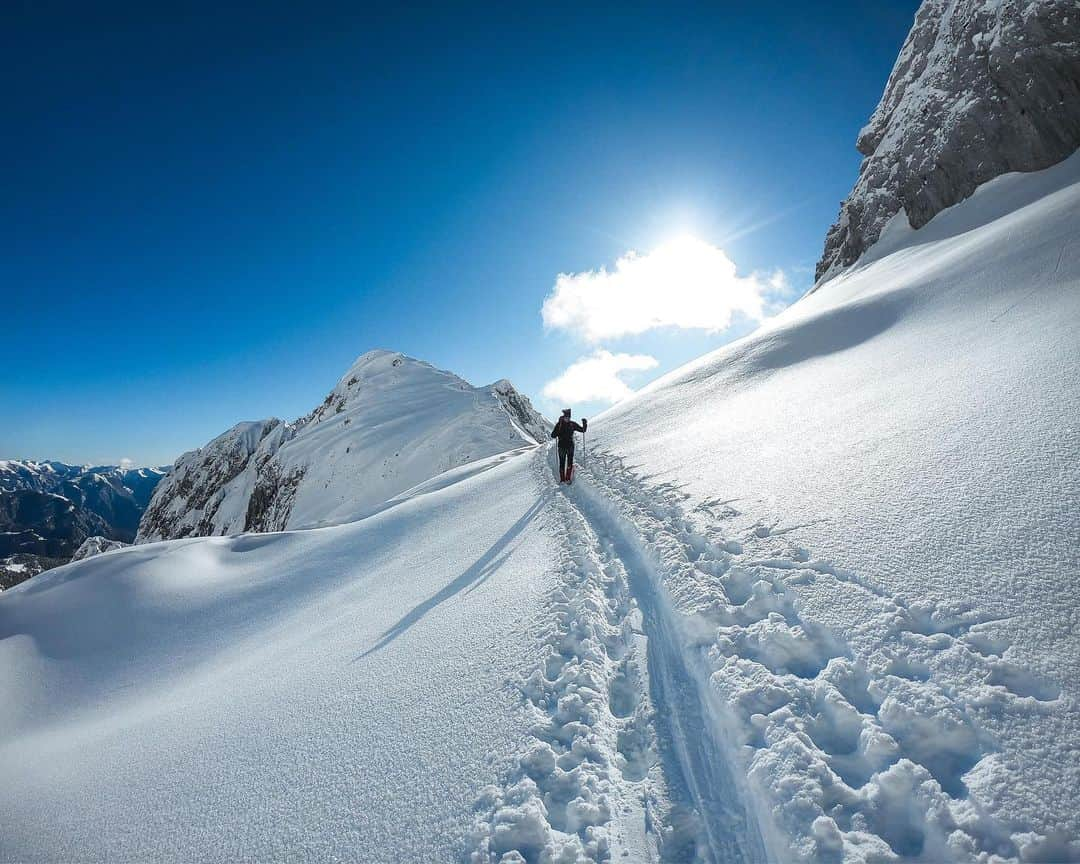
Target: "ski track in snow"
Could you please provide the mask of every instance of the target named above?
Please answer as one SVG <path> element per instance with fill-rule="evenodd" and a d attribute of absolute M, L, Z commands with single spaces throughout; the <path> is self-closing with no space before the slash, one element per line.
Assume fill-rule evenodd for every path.
<path fill-rule="evenodd" d="M 732 501 L 708 500 L 690 508 L 678 488 L 639 477 L 612 453 L 591 453 L 572 487 L 561 487 L 549 503 L 567 542 L 537 665 L 515 683 L 536 720 L 511 776 L 479 797 L 472 862 L 556 862 L 622 860 L 723 862 L 778 860 L 852 861 L 1070 859 L 1067 842 L 993 819 L 987 805 L 1003 775 L 977 719 L 980 711 L 1068 711 L 1057 684 L 1004 659 L 1008 645 L 993 635 L 992 622 L 970 605 L 933 605 L 886 593 L 871 582 L 816 558 L 787 537 L 798 528 L 742 523 Z M 864 595 L 865 619 L 843 634 L 802 617 L 795 585 L 854 591 Z M 555 485 L 550 449 L 535 455 L 540 482 Z"/>
<path fill-rule="evenodd" d="M 570 494 L 550 495 L 555 528 L 567 539 L 557 569 L 558 583 L 548 599 L 549 616 L 537 625 L 542 645 L 536 666 L 513 682 L 533 718 L 530 738 L 524 743 L 515 768 L 502 787 L 488 787 L 478 799 L 472 862 L 711 861 L 743 860 L 737 848 L 754 835 L 745 829 L 746 818 L 721 759 L 702 760 L 710 777 L 682 774 L 687 750 L 705 746 L 697 694 L 666 653 L 670 646 L 656 632 L 646 586 L 634 584 L 640 574 L 624 564 L 615 538 L 591 525 Z M 535 458 L 539 482 L 551 492 L 555 463 L 540 450 Z M 671 705 L 682 705 L 686 710 L 668 715 Z"/>

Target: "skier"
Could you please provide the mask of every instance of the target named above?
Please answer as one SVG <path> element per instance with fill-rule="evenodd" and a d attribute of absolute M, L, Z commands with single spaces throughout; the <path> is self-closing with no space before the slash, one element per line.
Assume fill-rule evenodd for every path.
<path fill-rule="evenodd" d="M 572 483 L 574 461 L 574 433 L 579 432 L 583 434 L 587 431 L 587 419 L 583 418 L 581 425 L 571 419 L 571 408 L 563 409 L 562 415 L 555 425 L 550 436 L 558 439 L 558 453 L 560 477 L 560 483 Z"/>

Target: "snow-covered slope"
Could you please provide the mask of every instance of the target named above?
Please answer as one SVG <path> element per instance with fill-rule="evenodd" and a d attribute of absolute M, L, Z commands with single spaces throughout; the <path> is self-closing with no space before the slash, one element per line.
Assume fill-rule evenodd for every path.
<path fill-rule="evenodd" d="M 536 631 L 559 550 L 543 523 L 543 492 L 529 450 L 477 462 L 369 519 L 325 529 L 228 538 L 195 538 L 129 547 L 55 569 L 0 595 L 0 861 L 135 860 L 139 861 L 302 860 L 383 862 L 459 860 L 473 826 L 473 800 L 505 770 L 529 723 L 508 680 L 534 661 Z"/>
<path fill-rule="evenodd" d="M 1032 171 L 1053 165 L 1080 147 L 1080 11 L 1075 0 L 924 0 L 891 74 L 879 105 L 858 137 L 857 148 L 865 156 L 856 185 L 842 205 L 839 218 L 828 234 L 816 275 L 820 281 L 841 271 L 875 243 L 885 225 L 899 211 L 918 229 L 936 214 L 967 197 L 982 183 L 1009 171 Z"/>
<path fill-rule="evenodd" d="M 506 380 L 487 387 L 473 387 L 457 376 L 400 354 L 381 350 L 361 355 L 316 410 L 292 424 L 275 419 L 238 424 L 199 450 L 183 455 L 157 491 L 141 523 L 138 542 L 198 535 L 217 535 L 338 524 L 370 513 L 393 496 L 448 469 L 542 440 L 546 422 Z"/>
<path fill-rule="evenodd" d="M 593 421 L 593 453 L 582 502 L 643 556 L 643 570 L 660 587 L 659 618 L 682 635 L 684 655 L 727 747 L 745 799 L 756 803 L 770 859 L 971 860 L 984 856 L 1058 861 L 1080 859 L 1080 393 L 1080 155 L 1040 173 L 1003 175 L 915 232 L 899 214 L 861 264 L 801 301 L 761 331 L 674 372 Z"/>
<path fill-rule="evenodd" d="M 282 860 L 507 862 L 709 860 L 710 831 L 723 824 L 726 847 L 757 849 L 751 818 L 736 798 L 701 818 L 675 755 L 685 737 L 666 727 L 662 690 L 683 684 L 662 668 L 653 688 L 642 619 L 623 562 L 556 485 L 547 449 L 525 447 L 447 471 L 398 497 L 376 515 L 335 527 L 226 538 L 200 537 L 131 546 L 67 565 L 0 595 L 0 794 L 0 860 Z"/>

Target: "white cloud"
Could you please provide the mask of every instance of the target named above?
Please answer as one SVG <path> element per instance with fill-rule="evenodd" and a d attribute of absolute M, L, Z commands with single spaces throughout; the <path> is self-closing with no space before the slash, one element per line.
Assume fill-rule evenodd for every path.
<path fill-rule="evenodd" d="M 657 360 L 649 355 L 613 354 L 600 348 L 590 356 L 582 358 L 570 365 L 563 374 L 546 384 L 542 390 L 545 397 L 565 404 L 594 401 L 616 403 L 634 392 L 619 376 L 622 372 L 648 370 L 657 366 Z"/>
<path fill-rule="evenodd" d="M 119 461 L 119 467 L 124 470 L 128 470 L 134 467 L 135 463 L 131 458 L 127 457 L 122 457 Z"/>
<path fill-rule="evenodd" d="M 729 327 L 736 313 L 758 321 L 767 317 L 766 296 L 787 291 L 786 279 L 780 270 L 770 275 L 737 276 L 735 263 L 721 249 L 691 237 L 681 237 L 645 255 L 631 251 L 616 261 L 614 268 L 559 275 L 553 290 L 543 304 L 542 315 L 545 328 L 572 330 L 591 342 L 640 333 L 656 328 L 667 327 L 720 331 Z"/>

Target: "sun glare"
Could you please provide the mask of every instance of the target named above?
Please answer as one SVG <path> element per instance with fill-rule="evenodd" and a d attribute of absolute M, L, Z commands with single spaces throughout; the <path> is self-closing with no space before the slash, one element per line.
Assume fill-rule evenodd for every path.
<path fill-rule="evenodd" d="M 716 249 L 703 241 L 690 234 L 679 234 L 661 244 L 648 258 L 656 269 L 656 275 L 668 282 L 699 282 L 703 274 L 711 272 L 715 265 Z"/>

